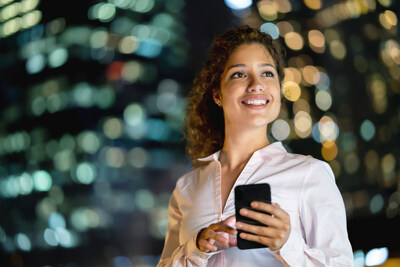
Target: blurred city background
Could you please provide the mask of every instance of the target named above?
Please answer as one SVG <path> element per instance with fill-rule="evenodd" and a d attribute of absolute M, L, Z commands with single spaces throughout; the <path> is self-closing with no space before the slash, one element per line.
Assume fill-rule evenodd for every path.
<path fill-rule="evenodd" d="M 181 130 L 185 107 L 185 99 L 194 77 L 204 62 L 213 37 L 229 27 L 244 24 L 263 30 L 282 43 L 287 53 L 287 65 L 283 91 L 287 100 L 278 119 L 270 126 L 269 137 L 271 141 L 281 140 L 289 151 L 308 155 L 330 162 L 346 206 L 349 236 L 353 246 L 355 266 L 400 266 L 400 161 L 400 55 L 398 18 L 400 2 L 393 0 L 212 0 L 195 1 L 175 0 L 59 0 L 0 0 L 0 266 L 62 266 L 67 267 L 90 266 L 155 266 L 162 250 L 168 219 L 167 211 L 169 198 L 177 179 L 191 168 Z"/>

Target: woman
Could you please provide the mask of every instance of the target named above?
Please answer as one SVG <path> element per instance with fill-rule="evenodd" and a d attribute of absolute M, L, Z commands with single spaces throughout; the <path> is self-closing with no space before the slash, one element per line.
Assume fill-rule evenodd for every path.
<path fill-rule="evenodd" d="M 328 164 L 313 158 L 286 152 L 280 142 L 270 143 L 267 137 L 267 127 L 279 115 L 281 102 L 281 84 L 284 77 L 283 62 L 279 47 L 273 43 L 270 36 L 247 26 L 230 29 L 215 40 L 210 52 L 209 59 L 195 80 L 193 90 L 189 96 L 186 121 L 187 130 L 188 152 L 192 159 L 195 169 L 179 179 L 170 200 L 169 213 L 169 223 L 163 252 L 158 266 L 349 266 L 353 265 L 352 249 L 347 236 L 346 219 L 343 202 L 332 172 Z M 245 209 L 240 210 L 241 215 L 257 220 L 266 226 L 252 226 L 235 220 L 234 196 L 233 189 L 236 185 L 270 183 L 272 204 L 253 202 L 251 207 L 271 215 Z M 241 250 L 236 247 L 236 229 L 244 230 L 249 234 L 241 234 L 241 238 L 263 244 L 269 248 Z"/>

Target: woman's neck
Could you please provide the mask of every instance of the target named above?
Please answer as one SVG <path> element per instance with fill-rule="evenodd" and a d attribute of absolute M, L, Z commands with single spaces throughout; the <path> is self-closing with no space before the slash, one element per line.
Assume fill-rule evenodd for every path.
<path fill-rule="evenodd" d="M 265 126 L 261 128 L 250 130 L 246 129 L 231 131 L 226 128 L 225 135 L 224 144 L 219 157 L 220 162 L 222 166 L 226 166 L 230 169 L 234 169 L 239 166 L 246 164 L 254 152 L 270 144 L 266 132 L 267 130 Z"/>

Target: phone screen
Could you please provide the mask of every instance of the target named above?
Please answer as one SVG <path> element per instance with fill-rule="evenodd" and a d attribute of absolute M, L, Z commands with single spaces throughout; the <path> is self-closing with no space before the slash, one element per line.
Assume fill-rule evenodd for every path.
<path fill-rule="evenodd" d="M 235 187 L 235 201 L 236 221 L 238 221 L 249 224 L 262 226 L 262 224 L 254 220 L 244 217 L 239 214 L 239 210 L 242 208 L 246 208 L 251 210 L 255 210 L 250 207 L 250 203 L 254 201 L 258 201 L 267 203 L 271 203 L 271 198 L 270 187 L 268 183 L 264 183 L 260 184 L 240 185 Z M 246 240 L 241 239 L 239 235 L 243 231 L 238 229 L 237 240 L 237 245 L 239 249 L 263 248 L 267 246 L 258 243 Z"/>

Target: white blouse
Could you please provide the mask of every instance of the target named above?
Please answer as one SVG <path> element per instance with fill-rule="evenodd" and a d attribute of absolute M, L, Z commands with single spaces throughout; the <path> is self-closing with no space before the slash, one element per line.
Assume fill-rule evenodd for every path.
<path fill-rule="evenodd" d="M 233 247 L 226 250 L 210 253 L 205 253 L 196 248 L 196 241 L 197 233 L 203 228 L 227 218 L 235 214 L 234 197 L 234 192 L 232 188 L 223 211 L 221 200 L 221 166 L 218 160 L 220 151 L 200 160 L 210 162 L 209 164 L 184 175 L 178 180 L 169 203 L 169 222 L 164 247 L 160 261 L 157 266 L 227 266 L 231 267 L 258 266 L 285 266 L 284 261 L 290 266 L 353 266 L 353 255 L 346 228 L 346 217 L 344 205 L 341 195 L 335 183 L 335 179 L 330 167 L 327 163 L 314 158 L 301 155 L 288 153 L 280 142 L 276 142 L 254 152 L 252 156 L 235 182 L 234 186 L 246 184 L 269 183 L 271 188 L 271 201 L 277 203 L 290 215 L 291 230 L 288 240 L 278 252 L 273 253 L 267 248 L 244 250 Z"/>

